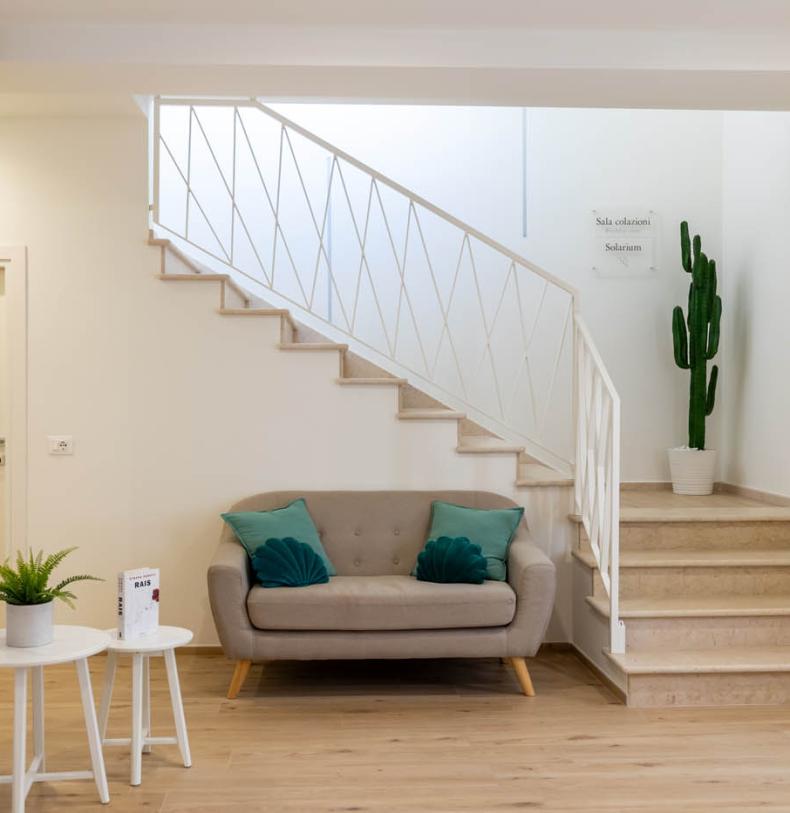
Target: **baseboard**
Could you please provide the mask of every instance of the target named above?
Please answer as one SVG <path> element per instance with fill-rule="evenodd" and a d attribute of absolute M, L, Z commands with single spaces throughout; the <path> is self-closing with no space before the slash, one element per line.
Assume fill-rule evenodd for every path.
<path fill-rule="evenodd" d="M 569 642 L 545 642 L 540 646 L 538 654 L 546 651 L 565 652 L 574 650 L 576 648 Z"/>
<path fill-rule="evenodd" d="M 731 494 L 763 502 L 767 504 L 785 507 L 790 507 L 790 496 L 783 495 L 775 493 L 719 481 L 714 484 L 714 493 Z M 670 491 L 672 487 L 671 482 L 661 481 L 634 481 L 621 483 L 621 492 L 652 491 Z"/>
<path fill-rule="evenodd" d="M 765 503 L 783 507 L 790 507 L 790 497 L 774 493 L 728 483 L 720 482 L 715 485 L 715 492 L 731 494 L 757 500 Z"/>
<path fill-rule="evenodd" d="M 600 682 L 604 685 L 625 705 L 627 705 L 627 697 L 625 691 L 619 686 L 592 661 L 588 658 L 586 654 L 573 644 L 566 645 L 572 650 L 579 659 L 595 676 Z"/>

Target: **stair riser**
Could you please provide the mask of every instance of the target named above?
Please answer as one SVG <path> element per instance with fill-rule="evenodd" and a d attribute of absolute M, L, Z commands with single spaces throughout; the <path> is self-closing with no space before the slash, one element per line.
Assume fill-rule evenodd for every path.
<path fill-rule="evenodd" d="M 400 388 L 400 409 L 438 409 L 442 408 L 447 409 L 447 406 L 412 386 L 406 385 Z"/>
<path fill-rule="evenodd" d="M 280 330 L 280 343 L 292 343 L 296 341 L 296 332 L 291 321 L 285 317 L 281 317 Z"/>
<path fill-rule="evenodd" d="M 628 652 L 660 649 L 669 651 L 770 646 L 790 646 L 790 616 L 731 616 L 725 617 L 688 617 L 625 619 Z"/>
<path fill-rule="evenodd" d="M 620 568 L 620 596 L 624 598 L 665 597 L 783 595 L 790 594 L 790 566 L 771 567 L 680 567 L 652 568 L 646 567 Z M 602 596 L 606 594 L 597 569 L 594 578 L 594 596 Z"/>
<path fill-rule="evenodd" d="M 241 295 L 235 287 L 223 282 L 222 286 L 221 297 L 221 307 L 228 308 L 245 308 L 248 303 L 248 298 Z"/>
<path fill-rule="evenodd" d="M 771 549 L 790 549 L 790 522 L 775 521 L 771 522 L 753 522 L 623 523 L 620 528 L 620 550 L 707 550 L 716 549 L 726 550 L 750 548 Z M 584 528 L 580 525 L 580 549 L 589 550 L 589 541 Z"/>
<path fill-rule="evenodd" d="M 762 705 L 778 705 L 790 702 L 790 672 L 725 672 L 721 673 L 630 675 L 628 679 L 628 706 L 635 707 Z"/>
<path fill-rule="evenodd" d="M 341 377 L 354 378 L 379 378 L 386 377 L 389 375 L 383 369 L 361 357 L 353 353 L 349 352 L 343 355 L 341 369 L 340 373 Z"/>

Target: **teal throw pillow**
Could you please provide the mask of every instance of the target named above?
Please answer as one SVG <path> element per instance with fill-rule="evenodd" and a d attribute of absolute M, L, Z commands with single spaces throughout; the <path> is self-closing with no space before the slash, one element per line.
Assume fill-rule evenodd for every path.
<path fill-rule="evenodd" d="M 416 574 L 417 580 L 442 583 L 461 583 L 482 584 L 487 577 L 487 563 L 479 545 L 472 543 L 466 537 L 441 537 L 427 541 L 424 549 L 418 556 Z"/>
<path fill-rule="evenodd" d="M 252 566 L 261 585 L 266 588 L 279 587 L 295 587 L 326 583 L 330 580 L 322 559 L 309 545 L 289 537 L 282 539 L 271 538 L 263 545 L 259 546 L 252 558 Z"/>
<path fill-rule="evenodd" d="M 500 509 L 479 509 L 456 505 L 441 501 L 433 501 L 432 506 L 432 519 L 427 539 L 437 539 L 443 536 L 454 538 L 463 537 L 480 546 L 487 563 L 487 578 L 491 580 L 505 581 L 507 576 L 507 558 L 509 546 L 524 513 L 524 507 Z"/>
<path fill-rule="evenodd" d="M 252 558 L 256 550 L 270 539 L 282 539 L 289 537 L 309 545 L 322 560 L 330 577 L 336 575 L 336 571 L 328 557 L 320 540 L 318 532 L 308 510 L 304 498 L 298 498 L 282 508 L 269 511 L 225 513 L 221 516 L 232 528 L 237 538 Z"/>

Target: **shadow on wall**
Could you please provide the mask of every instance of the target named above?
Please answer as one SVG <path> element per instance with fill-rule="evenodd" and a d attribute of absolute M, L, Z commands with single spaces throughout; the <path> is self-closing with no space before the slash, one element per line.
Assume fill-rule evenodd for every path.
<path fill-rule="evenodd" d="M 730 297 L 730 318 L 732 322 L 729 345 L 725 348 L 727 367 L 724 374 L 731 376 L 733 381 L 737 383 L 732 389 L 728 389 L 730 400 L 726 407 L 729 413 L 727 437 L 722 445 L 727 445 L 726 471 L 722 472 L 724 479 L 730 482 L 741 482 L 745 475 L 744 460 L 748 450 L 743 447 L 745 435 L 744 418 L 744 400 L 749 378 L 748 360 L 750 356 L 750 335 L 749 324 L 752 311 L 752 297 L 748 269 L 739 269 L 738 275 L 732 274 L 737 281 L 735 295 Z"/>

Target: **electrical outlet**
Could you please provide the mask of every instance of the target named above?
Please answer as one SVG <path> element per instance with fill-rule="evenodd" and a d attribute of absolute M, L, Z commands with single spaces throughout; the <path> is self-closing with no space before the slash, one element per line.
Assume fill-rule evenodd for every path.
<path fill-rule="evenodd" d="M 59 435 L 61 436 L 48 436 L 49 454 L 54 455 L 73 455 L 73 437 L 71 436 Z"/>

